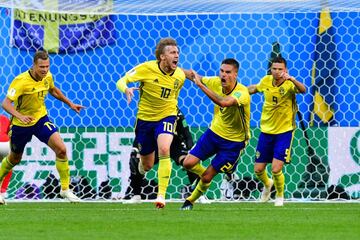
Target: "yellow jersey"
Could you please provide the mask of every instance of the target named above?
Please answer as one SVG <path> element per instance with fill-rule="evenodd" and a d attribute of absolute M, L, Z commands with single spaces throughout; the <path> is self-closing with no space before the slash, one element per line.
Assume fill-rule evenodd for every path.
<path fill-rule="evenodd" d="M 140 99 L 138 109 L 137 118 L 146 121 L 158 121 L 169 116 L 177 116 L 177 111 L 178 97 L 180 90 L 184 84 L 185 80 L 185 74 L 182 69 L 178 67 L 172 74 L 167 74 L 160 69 L 158 61 L 149 61 L 138 65 L 126 73 L 126 75 L 118 81 L 125 81 L 126 83 L 135 82 L 140 82 Z"/>
<path fill-rule="evenodd" d="M 48 93 L 49 89 L 54 88 L 54 83 L 52 75 L 50 72 L 40 81 L 36 81 L 31 75 L 29 70 L 18 75 L 11 83 L 7 92 L 7 96 L 10 100 L 14 102 L 15 109 L 23 115 L 31 116 L 35 118 L 30 124 L 23 124 L 20 120 L 13 116 L 12 119 L 12 124 L 18 126 L 26 126 L 26 127 L 35 125 L 38 120 L 47 114 L 46 106 L 44 102 L 45 98 Z"/>
<path fill-rule="evenodd" d="M 298 91 L 295 85 L 289 80 L 284 81 L 280 86 L 273 86 L 273 80 L 274 80 L 272 75 L 265 75 L 256 86 L 258 92 L 262 92 L 264 95 L 264 102 L 262 111 L 261 118 L 260 126 L 263 133 L 272 134 L 278 134 L 286 132 L 295 129 L 296 127 L 295 119 L 297 110 L 298 110 L 295 96 Z"/>
<path fill-rule="evenodd" d="M 221 137 L 228 140 L 238 142 L 246 141 L 250 139 L 250 96 L 247 87 L 237 82 L 235 87 L 229 94 L 224 94 L 222 91 L 221 79 L 218 77 L 203 77 L 202 81 L 207 87 L 213 91 L 218 95 L 222 97 L 230 96 L 236 99 L 239 105 L 235 106 L 225 107 L 223 108 L 216 104 L 214 108 L 214 114 L 213 119 L 211 123 L 210 129 L 215 133 Z"/>

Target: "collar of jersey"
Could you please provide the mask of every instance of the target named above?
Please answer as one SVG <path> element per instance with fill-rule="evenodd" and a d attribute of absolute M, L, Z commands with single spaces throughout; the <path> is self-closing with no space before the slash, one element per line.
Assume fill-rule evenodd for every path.
<path fill-rule="evenodd" d="M 161 68 L 160 66 L 160 62 L 158 62 L 158 67 L 161 72 L 165 75 L 173 76 L 172 75 L 174 74 L 176 70 L 174 71 L 170 74 L 165 73 Z"/>

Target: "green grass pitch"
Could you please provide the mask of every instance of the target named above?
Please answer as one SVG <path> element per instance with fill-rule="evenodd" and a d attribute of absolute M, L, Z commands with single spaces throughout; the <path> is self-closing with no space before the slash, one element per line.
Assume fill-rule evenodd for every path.
<path fill-rule="evenodd" d="M 84 239 L 88 240 L 101 239 L 140 239 L 173 240 L 182 239 L 186 240 L 231 239 L 273 239 L 277 240 L 286 239 L 360 239 L 360 203 L 286 203 L 284 207 L 274 207 L 272 203 L 261 204 L 252 202 L 229 203 L 195 204 L 193 211 L 179 211 L 181 203 L 168 203 L 165 209 L 155 210 L 153 203 L 146 203 L 131 205 L 117 202 L 111 203 L 88 203 L 72 204 L 63 202 L 55 203 L 21 203 L 11 202 L 5 206 L 0 206 L 0 239 L 73 239 L 77 240 Z"/>

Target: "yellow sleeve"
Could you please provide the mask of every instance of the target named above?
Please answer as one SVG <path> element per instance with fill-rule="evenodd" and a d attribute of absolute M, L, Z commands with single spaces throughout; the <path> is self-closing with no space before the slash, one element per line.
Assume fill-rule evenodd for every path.
<path fill-rule="evenodd" d="M 53 89 L 55 87 L 53 75 L 49 72 L 50 78 L 49 89 Z"/>
<path fill-rule="evenodd" d="M 215 76 L 210 76 L 208 77 L 203 77 L 202 79 L 202 83 L 208 87 L 208 88 L 213 89 L 215 85 L 218 85 L 216 84 L 220 81 L 219 77 Z"/>
<path fill-rule="evenodd" d="M 256 83 L 256 88 L 258 92 L 263 92 L 264 90 L 264 83 L 263 83 L 265 78 L 266 78 L 265 76 L 264 79 L 263 77 L 257 85 Z"/>
<path fill-rule="evenodd" d="M 248 105 L 250 102 L 250 96 L 248 92 L 246 91 L 247 89 L 245 90 L 238 90 L 232 93 L 231 96 L 235 98 L 237 101 L 239 106 L 242 105 Z"/>
<path fill-rule="evenodd" d="M 18 100 L 16 99 L 23 94 L 23 85 L 21 81 L 21 79 L 17 78 L 16 77 L 10 85 L 6 96 L 12 101 Z"/>
<path fill-rule="evenodd" d="M 125 93 L 125 91 L 127 88 L 127 83 L 126 76 L 124 77 L 119 79 L 116 84 L 117 88 L 122 92 Z"/>

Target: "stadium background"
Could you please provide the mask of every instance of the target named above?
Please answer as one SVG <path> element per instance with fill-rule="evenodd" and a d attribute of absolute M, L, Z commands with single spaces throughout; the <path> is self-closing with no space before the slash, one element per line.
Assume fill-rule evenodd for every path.
<path fill-rule="evenodd" d="M 332 61 L 333 72 L 328 72 L 334 83 L 322 89 L 329 97 L 334 114 L 331 122 L 324 124 L 318 119 L 310 121 L 314 102 L 314 93 L 312 89 L 317 83 L 312 77 L 312 69 L 318 44 L 317 33 L 319 26 L 319 13 L 305 13 L 291 12 L 287 13 L 195 14 L 155 15 L 112 15 L 108 18 L 115 25 L 111 35 L 114 41 L 108 45 L 85 50 L 51 55 L 51 71 L 54 75 L 56 83 L 70 99 L 88 107 L 82 114 L 76 115 L 61 103 L 50 98 L 47 102 L 49 114 L 61 131 L 67 144 L 72 164 L 72 174 L 89 178 L 91 184 L 95 189 L 103 182 L 109 179 L 114 192 L 123 192 L 126 185 L 126 176 L 128 169 L 128 159 L 136 113 L 136 100 L 128 107 L 123 95 L 115 89 L 116 80 L 135 65 L 147 60 L 154 59 L 154 50 L 156 43 L 160 38 L 170 36 L 177 40 L 181 51 L 180 66 L 187 69 L 191 68 L 203 75 L 217 75 L 221 60 L 226 57 L 234 57 L 240 61 L 239 81 L 245 85 L 257 83 L 267 72 L 268 61 L 274 41 L 281 45 L 281 54 L 287 59 L 290 73 L 305 84 L 309 91 L 304 95 L 297 98 L 310 138 L 310 143 L 325 165 L 328 165 L 329 147 L 328 130 L 336 127 L 341 133 L 343 128 L 352 128 L 357 142 L 353 156 L 354 170 L 347 179 L 342 174 L 332 182 L 347 187 L 357 186 L 352 192 L 354 197 L 359 197 L 359 149 L 358 144 L 360 112 L 359 114 L 360 35 L 358 28 L 360 24 L 360 12 L 331 12 L 332 26 L 335 31 L 332 44 L 336 43 L 336 52 L 324 61 Z M 1 85 L 0 98 L 4 99 L 6 90 L 11 80 L 18 74 L 27 70 L 32 63 L 32 52 L 21 50 L 11 45 L 12 24 L 10 10 L 1 7 L 0 48 L 0 60 L 2 64 L 0 77 Z M 16 168 L 15 183 L 9 188 L 9 197 L 15 197 L 15 191 L 27 182 L 35 182 L 39 187 L 48 174 L 54 170 L 53 155 L 46 147 L 39 148 L 39 142 L 33 139 L 26 152 L 22 164 Z M 195 87 L 187 81 L 179 97 L 179 104 L 196 139 L 211 121 L 213 104 Z M 285 173 L 287 178 L 286 197 L 292 197 L 306 171 L 309 160 L 302 131 L 298 128 L 294 142 L 293 163 L 286 167 Z M 251 110 L 251 125 L 253 132 L 253 137 L 237 171 L 241 178 L 252 177 L 252 163 L 257 139 L 262 100 L 260 95 L 253 95 Z M 171 197 L 177 198 L 184 174 L 177 170 L 170 186 Z M 214 187 L 220 185 L 221 178 L 217 177 L 208 197 L 219 197 L 220 192 Z M 334 161 L 341 161 L 341 155 Z M 321 180 L 329 184 L 327 178 Z M 153 177 L 154 171 L 148 177 Z"/>

